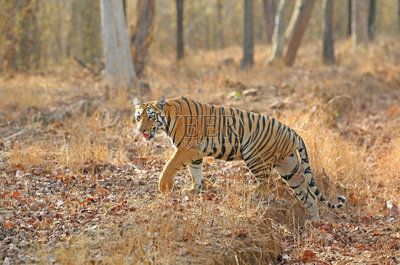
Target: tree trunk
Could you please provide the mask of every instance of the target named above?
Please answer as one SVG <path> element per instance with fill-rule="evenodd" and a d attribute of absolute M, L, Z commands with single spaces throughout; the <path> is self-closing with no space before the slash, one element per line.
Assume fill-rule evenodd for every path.
<path fill-rule="evenodd" d="M 347 0 L 347 15 L 348 13 L 347 22 L 347 36 L 350 37 L 351 37 L 352 33 L 352 0 Z"/>
<path fill-rule="evenodd" d="M 376 24 L 375 26 L 376 18 L 376 0 L 370 0 L 369 10 L 368 17 L 368 34 L 369 40 L 373 40 L 375 36 Z"/>
<path fill-rule="evenodd" d="M 275 19 L 276 1 L 274 0 L 263 0 L 263 6 L 265 25 L 266 39 L 268 44 L 271 44 L 272 38 L 275 23 Z"/>
<path fill-rule="evenodd" d="M 291 20 L 289 24 L 287 33 L 288 41 L 288 45 L 287 50 L 285 56 L 285 64 L 288 66 L 293 66 L 297 52 L 299 48 L 306 29 L 310 18 L 313 7 L 315 3 L 315 0 L 297 0 L 295 8 Z"/>
<path fill-rule="evenodd" d="M 33 1 L 17 1 L 17 68 L 20 70 L 27 70 L 38 67 L 40 62 L 40 33 L 38 19 L 37 17 L 39 8 L 39 2 L 37 0 Z"/>
<path fill-rule="evenodd" d="M 137 19 L 136 28 L 131 38 L 131 42 L 133 47 L 132 52 L 136 73 L 139 76 L 141 76 L 143 72 L 145 67 L 148 50 L 153 40 L 153 25 L 155 14 L 155 0 L 139 0 L 137 3 Z"/>
<path fill-rule="evenodd" d="M 285 40 L 285 35 L 284 37 L 285 29 L 285 6 L 286 0 L 280 0 L 275 17 L 274 27 L 272 41 L 272 51 L 271 56 L 269 60 L 268 64 L 275 63 L 282 59 Z"/>
<path fill-rule="evenodd" d="M 335 62 L 334 45 L 334 39 L 333 35 L 334 31 L 333 26 L 333 16 L 334 4 L 334 0 L 324 0 L 323 3 L 323 16 L 324 14 L 323 23 L 323 62 L 326 64 L 331 64 Z"/>
<path fill-rule="evenodd" d="M 3 26 L 0 31 L 2 35 L 2 39 L 0 39 L 0 58 L 2 58 L 0 61 L 0 73 L 3 71 L 13 70 L 17 70 L 17 53 L 16 49 L 17 39 L 17 31 L 16 27 L 17 15 L 17 5 L 16 1 L 7 1 L 2 5 L 3 12 L 8 16 L 0 16 L 0 25 Z"/>
<path fill-rule="evenodd" d="M 222 0 L 217 0 L 217 24 L 216 41 L 216 45 L 217 49 L 219 49 L 223 48 L 223 35 L 222 16 L 222 9 L 223 7 Z"/>
<path fill-rule="evenodd" d="M 125 24 L 125 20 L 122 0 L 115 0 L 111 1 L 107 0 L 100 0 L 101 18 L 101 24 L 105 64 L 106 76 L 107 80 L 111 86 L 116 87 L 118 86 L 127 88 L 132 87 L 136 79 L 132 58 L 129 48 L 129 42 L 127 29 Z"/>
<path fill-rule="evenodd" d="M 184 0 L 176 0 L 177 20 L 177 59 L 183 59 L 184 57 L 184 43 L 183 24 L 183 18 L 184 4 Z"/>
<path fill-rule="evenodd" d="M 357 46 L 361 44 L 366 45 L 368 44 L 368 16 L 369 2 L 365 0 L 352 0 L 352 33 L 353 47 Z"/>
<path fill-rule="evenodd" d="M 254 64 L 253 56 L 254 50 L 254 42 L 253 21 L 253 0 L 244 0 L 244 6 L 245 4 L 244 13 L 244 31 L 243 38 L 244 36 L 243 43 L 243 57 L 241 61 L 241 68 L 250 67 Z"/>
<path fill-rule="evenodd" d="M 98 62 L 102 54 L 101 43 L 100 17 L 98 15 L 100 12 L 100 5 L 99 1 L 89 1 L 73 0 L 71 3 L 71 18 L 72 16 L 71 26 L 68 33 L 68 42 L 66 48 L 59 48 L 59 50 L 66 50 L 66 56 L 77 59 L 89 64 Z M 60 32 L 58 33 L 57 39 L 61 40 Z M 62 1 L 55 1 L 61 5 Z M 64 57 L 60 54 L 60 61 Z M 61 10 L 62 6 L 59 7 Z M 62 22 L 57 23 L 61 24 Z"/>
<path fill-rule="evenodd" d="M 127 5 L 126 0 L 122 0 L 123 2 L 122 1 L 123 5 L 123 11 L 126 25 L 127 23 Z"/>

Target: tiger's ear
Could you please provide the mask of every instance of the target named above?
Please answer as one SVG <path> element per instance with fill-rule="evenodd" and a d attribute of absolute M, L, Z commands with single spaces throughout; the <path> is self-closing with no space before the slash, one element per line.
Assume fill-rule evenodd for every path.
<path fill-rule="evenodd" d="M 140 100 L 136 97 L 134 97 L 133 102 L 133 104 L 135 108 L 139 105 L 140 105 Z"/>
<path fill-rule="evenodd" d="M 166 102 L 165 97 L 163 96 L 161 96 L 159 100 L 157 102 L 157 107 L 161 108 L 159 109 L 164 109 Z"/>

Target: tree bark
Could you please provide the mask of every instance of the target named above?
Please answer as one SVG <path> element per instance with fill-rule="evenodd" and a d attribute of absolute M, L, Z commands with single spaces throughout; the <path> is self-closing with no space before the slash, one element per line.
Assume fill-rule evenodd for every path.
<path fill-rule="evenodd" d="M 323 3 L 323 16 L 324 14 L 323 23 L 323 62 L 326 64 L 331 64 L 335 62 L 334 45 L 334 39 L 333 35 L 334 31 L 333 26 L 333 16 L 334 4 L 334 0 L 324 0 Z"/>
<path fill-rule="evenodd" d="M 72 20 L 68 35 L 68 40 L 66 47 L 66 56 L 78 59 L 89 64 L 98 62 L 102 54 L 101 41 L 100 18 L 98 15 L 100 12 L 100 1 L 91 1 L 73 0 L 71 4 L 71 14 Z M 57 39 L 61 39 L 60 33 L 58 33 Z M 57 1 L 54 3 L 64 3 L 61 1 Z M 60 59 L 63 59 L 62 54 L 60 54 Z M 63 48 L 59 48 L 59 50 L 63 50 Z M 59 22 L 60 25 L 63 22 Z"/>
<path fill-rule="evenodd" d="M 40 62 L 40 48 L 41 44 L 40 39 L 40 33 L 38 19 L 37 17 L 39 8 L 39 2 L 36 0 L 32 1 L 17 1 L 17 48 L 16 52 L 17 56 L 17 70 L 27 70 L 38 67 Z"/>
<path fill-rule="evenodd" d="M 287 50 L 285 56 L 285 64 L 288 66 L 293 66 L 297 52 L 299 48 L 306 29 L 310 18 L 313 7 L 315 3 L 315 0 L 297 0 L 295 8 L 290 22 L 287 30 L 288 44 Z"/>
<path fill-rule="evenodd" d="M 126 0 L 122 0 L 123 6 L 123 14 L 124 12 L 125 23 L 127 23 L 127 5 Z"/>
<path fill-rule="evenodd" d="M 347 0 L 347 15 L 348 13 L 347 22 L 347 36 L 350 37 L 351 37 L 352 33 L 352 7 L 353 3 L 352 5 L 352 0 Z"/>
<path fill-rule="evenodd" d="M 254 41 L 253 20 L 253 0 L 244 0 L 244 6 L 245 4 L 244 13 L 244 18 L 243 51 L 243 57 L 241 61 L 241 68 L 251 67 L 254 63 L 253 55 L 254 53 Z"/>
<path fill-rule="evenodd" d="M 184 58 L 184 43 L 183 24 L 183 18 L 184 4 L 184 0 L 176 0 L 177 20 L 177 59 L 179 60 Z"/>
<path fill-rule="evenodd" d="M 368 18 L 368 34 L 369 40 L 373 40 L 375 36 L 376 25 L 376 0 L 370 0 Z"/>
<path fill-rule="evenodd" d="M 13 70 L 17 70 L 17 51 L 16 47 L 17 41 L 17 31 L 16 27 L 17 15 L 17 5 L 16 1 L 8 1 L 3 4 L 2 8 L 5 14 L 9 16 L 0 16 L 0 24 L 3 25 L 2 29 L 2 38 L 4 38 L 0 40 L 0 58 L 2 58 L 0 61 L 0 73 L 3 71 Z"/>
<path fill-rule="evenodd" d="M 217 24 L 216 41 L 216 45 L 217 49 L 219 49 L 223 48 L 223 37 L 222 12 L 223 5 L 222 0 L 217 0 L 217 7 L 216 5 L 217 11 Z"/>
<path fill-rule="evenodd" d="M 272 38 L 275 23 L 275 19 L 276 1 L 274 0 L 263 0 L 263 6 L 265 25 L 266 39 L 268 44 L 271 44 Z"/>
<path fill-rule="evenodd" d="M 369 2 L 365 0 L 352 0 L 352 36 L 353 46 L 355 47 L 361 44 L 366 45 L 368 45 L 368 20 Z"/>
<path fill-rule="evenodd" d="M 103 44 L 103 49 L 105 62 L 106 78 L 109 84 L 114 87 L 122 87 L 127 88 L 132 87 L 136 79 L 132 58 L 129 48 L 129 42 L 127 29 L 125 24 L 125 20 L 122 0 L 100 0 L 101 18 L 101 24 Z"/>
<path fill-rule="evenodd" d="M 286 0 L 280 0 L 275 17 L 274 27 L 272 41 L 272 51 L 271 56 L 269 60 L 268 64 L 275 63 L 282 59 L 284 47 L 285 39 L 284 32 L 285 34 L 285 8 Z"/>
<path fill-rule="evenodd" d="M 153 29 L 155 13 L 155 0 L 139 0 L 137 3 L 137 17 L 136 28 L 131 38 L 132 50 L 132 54 L 134 62 L 136 73 L 139 76 L 141 76 L 144 70 L 146 63 L 147 56 L 149 48 L 153 40 Z"/>

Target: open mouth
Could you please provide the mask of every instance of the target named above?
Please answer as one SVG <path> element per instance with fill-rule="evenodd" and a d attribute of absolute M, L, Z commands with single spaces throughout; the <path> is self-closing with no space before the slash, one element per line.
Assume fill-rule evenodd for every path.
<path fill-rule="evenodd" d="M 151 129 L 150 133 L 142 133 L 142 134 L 146 141 L 149 141 L 154 138 L 154 131 L 152 130 Z"/>

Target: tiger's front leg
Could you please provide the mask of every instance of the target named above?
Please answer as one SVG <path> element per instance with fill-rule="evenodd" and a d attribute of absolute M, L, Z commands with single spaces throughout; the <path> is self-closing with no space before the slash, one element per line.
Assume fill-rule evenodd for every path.
<path fill-rule="evenodd" d="M 169 160 L 164 167 L 164 168 L 159 179 L 159 181 L 158 186 L 160 191 L 164 193 L 167 193 L 171 191 L 173 187 L 174 178 L 177 172 L 190 163 L 192 162 L 191 157 L 193 157 L 193 155 L 187 150 L 180 150 L 178 149 Z"/>
<path fill-rule="evenodd" d="M 192 181 L 192 185 L 190 189 L 187 189 L 182 192 L 187 193 L 197 194 L 200 193 L 202 184 L 202 158 L 190 162 L 192 163 L 188 165 L 189 172 L 191 176 Z"/>

